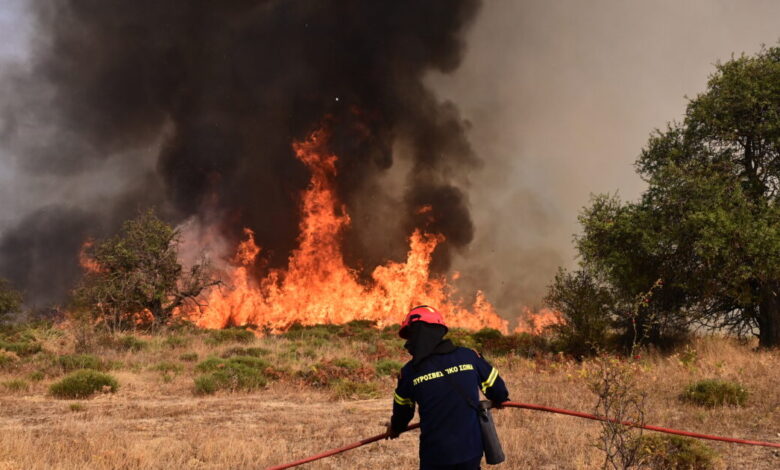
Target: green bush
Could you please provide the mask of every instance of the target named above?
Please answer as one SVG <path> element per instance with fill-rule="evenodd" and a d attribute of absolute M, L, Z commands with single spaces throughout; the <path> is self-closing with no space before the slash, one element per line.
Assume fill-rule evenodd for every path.
<path fill-rule="evenodd" d="M 42 351 L 42 347 L 40 343 L 27 341 L 11 342 L 0 340 L 0 350 L 4 350 L 12 352 L 21 357 L 30 356 Z"/>
<path fill-rule="evenodd" d="M 2 386 L 9 392 L 25 392 L 29 390 L 29 385 L 26 381 L 19 379 L 14 379 L 8 381 L 2 382 Z"/>
<path fill-rule="evenodd" d="M 29 380 L 36 382 L 42 381 L 46 376 L 46 374 L 42 371 L 38 370 L 33 372 L 28 375 Z"/>
<path fill-rule="evenodd" d="M 678 436 L 671 436 L 654 434 L 652 435 L 644 435 L 639 438 L 638 453 L 639 459 L 650 468 L 655 468 L 673 470 L 707 470 L 715 468 L 716 453 L 704 444 L 694 439 Z"/>
<path fill-rule="evenodd" d="M 230 342 L 245 343 L 250 343 L 255 340 L 255 336 L 252 331 L 242 328 L 228 328 L 220 330 L 213 330 L 209 332 L 209 336 L 206 341 L 211 344 L 221 344 Z"/>
<path fill-rule="evenodd" d="M 242 390 L 250 391 L 267 386 L 269 378 L 265 373 L 270 364 L 266 361 L 259 358 L 248 356 L 239 356 L 226 359 L 212 357 L 208 358 L 196 366 L 196 370 L 205 373 L 195 379 L 195 394 L 212 394 L 219 390 L 237 391 Z"/>
<path fill-rule="evenodd" d="M 709 379 L 696 382 L 688 386 L 680 397 L 684 401 L 709 408 L 726 405 L 744 406 L 748 398 L 748 390 L 740 384 L 735 382 L 731 382 L 714 379 Z"/>
<path fill-rule="evenodd" d="M 18 361 L 18 355 L 14 354 L 0 350 L 0 370 L 10 368 Z"/>
<path fill-rule="evenodd" d="M 172 349 L 184 347 L 189 345 L 192 339 L 181 336 L 173 335 L 167 337 L 163 342 L 164 345 L 169 347 Z"/>
<path fill-rule="evenodd" d="M 99 358 L 90 354 L 75 354 L 71 355 L 62 355 L 57 358 L 57 364 L 61 367 L 64 372 L 68 372 L 80 369 L 86 369 L 101 370 L 105 369 L 105 363 Z"/>
<path fill-rule="evenodd" d="M 114 393 L 118 388 L 117 380 L 113 377 L 107 374 L 88 369 L 84 369 L 70 373 L 61 380 L 51 385 L 50 390 L 51 395 L 60 398 L 73 399 L 86 398 L 97 392 L 102 391 Z"/>
<path fill-rule="evenodd" d="M 361 363 L 358 359 L 352 358 L 337 358 L 332 361 L 333 365 L 349 370 L 355 370 L 361 367 Z"/>
<path fill-rule="evenodd" d="M 375 368 L 377 375 L 382 376 L 390 376 L 398 373 L 403 366 L 403 364 L 397 361 L 389 359 L 381 359 L 375 364 Z"/>
<path fill-rule="evenodd" d="M 267 377 L 259 370 L 237 362 L 227 361 L 223 366 L 209 373 L 195 378 L 195 394 L 212 394 L 219 390 L 237 391 L 241 390 L 250 391 L 267 386 L 268 381 Z"/>
<path fill-rule="evenodd" d="M 235 356 L 244 356 L 259 357 L 268 355 L 271 351 L 265 348 L 255 347 L 244 348 L 240 347 L 235 347 L 229 349 L 222 353 L 222 358 L 227 358 Z"/>
<path fill-rule="evenodd" d="M 281 336 L 288 339 L 313 339 L 315 338 L 328 339 L 339 333 L 342 328 L 340 325 L 324 324 L 309 326 L 305 326 L 295 323 L 284 333 Z"/>
<path fill-rule="evenodd" d="M 179 359 L 186 362 L 194 362 L 198 360 L 198 354 L 194 352 L 180 354 Z"/>
<path fill-rule="evenodd" d="M 138 352 L 142 350 L 147 348 L 149 343 L 147 341 L 141 340 L 134 336 L 130 335 L 126 335 L 116 339 L 114 344 L 116 349 L 121 350 L 127 351 Z"/>
<path fill-rule="evenodd" d="M 338 379 L 329 385 L 334 398 L 343 399 L 357 398 L 361 399 L 378 398 L 381 394 L 378 385 L 372 382 L 363 382 L 346 379 Z"/>

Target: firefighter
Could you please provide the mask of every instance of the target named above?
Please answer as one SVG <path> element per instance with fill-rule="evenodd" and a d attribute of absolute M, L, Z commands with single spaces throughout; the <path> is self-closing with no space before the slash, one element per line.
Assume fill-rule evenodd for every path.
<path fill-rule="evenodd" d="M 421 470 L 446 469 L 468 470 L 479 469 L 483 451 L 482 437 L 477 412 L 472 405 L 479 402 L 479 389 L 498 408 L 508 397 L 508 391 L 497 370 L 476 352 L 470 349 L 456 346 L 448 339 L 442 339 L 448 330 L 440 313 L 434 308 L 423 305 L 414 308 L 409 312 L 400 328 L 399 336 L 407 340 L 404 346 L 413 358 L 402 367 L 394 395 L 393 413 L 387 430 L 389 439 L 393 439 L 406 429 L 415 412 L 415 405 L 419 406 L 421 428 L 419 454 Z"/>

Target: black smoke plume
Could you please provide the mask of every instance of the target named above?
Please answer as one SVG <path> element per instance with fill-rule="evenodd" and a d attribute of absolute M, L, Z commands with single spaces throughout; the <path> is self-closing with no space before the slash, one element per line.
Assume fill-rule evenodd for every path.
<path fill-rule="evenodd" d="M 253 229 L 270 267 L 285 265 L 298 233 L 298 198 L 308 181 L 307 170 L 293 156 L 290 145 L 326 121 L 331 128 L 333 150 L 340 157 L 338 190 L 354 219 L 344 244 L 349 264 L 367 273 L 378 263 L 404 255 L 406 237 L 413 226 L 444 234 L 448 241 L 436 254 L 435 266 L 446 270 L 452 249 L 468 245 L 474 233 L 467 201 L 468 173 L 480 165 L 465 135 L 466 126 L 453 104 L 439 101 L 422 80 L 428 71 L 451 72 L 458 66 L 464 51 L 463 34 L 478 12 L 479 0 L 257 0 L 77 0 L 31 1 L 35 24 L 32 63 L 25 72 L 6 79 L 12 90 L 4 99 L 2 136 L 24 171 L 56 178 L 64 184 L 74 184 L 96 169 L 152 166 L 155 175 L 138 181 L 123 181 L 123 171 L 108 172 L 116 181 L 116 196 L 63 202 L 32 212 L 0 240 L 0 275 L 8 276 L 31 295 L 53 300 L 65 294 L 77 275 L 76 260 L 81 240 L 106 234 L 144 205 L 153 204 L 174 223 L 193 216 L 215 216 L 228 240 L 237 241 L 244 226 Z M 378 183 L 401 155 L 409 169 L 400 197 Z M 420 207 L 432 206 L 420 216 Z"/>

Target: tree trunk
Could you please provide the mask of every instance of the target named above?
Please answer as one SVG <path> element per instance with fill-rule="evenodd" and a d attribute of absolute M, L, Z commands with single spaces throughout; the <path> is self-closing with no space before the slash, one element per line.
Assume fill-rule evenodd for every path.
<path fill-rule="evenodd" d="M 780 286 L 778 282 L 769 282 L 762 290 L 762 298 L 759 307 L 758 323 L 759 325 L 759 347 L 764 348 L 769 348 L 780 347 L 780 295 Z"/>

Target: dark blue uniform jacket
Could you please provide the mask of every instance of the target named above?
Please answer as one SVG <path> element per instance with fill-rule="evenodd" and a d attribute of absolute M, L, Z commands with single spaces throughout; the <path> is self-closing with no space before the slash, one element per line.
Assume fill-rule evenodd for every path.
<path fill-rule="evenodd" d="M 453 386 L 452 381 L 469 396 L 474 404 L 478 403 L 480 389 L 490 401 L 501 402 L 508 400 L 508 390 L 495 369 L 472 349 L 459 347 L 450 353 L 433 355 L 427 358 L 415 368 L 410 361 L 402 369 L 394 395 L 393 415 L 391 421 L 393 431 L 402 432 L 414 415 L 415 405 L 419 406 L 421 429 L 419 454 L 421 465 L 452 465 L 480 457 L 483 451 L 482 441 L 477 412 Z M 446 373 L 451 380 L 444 378 Z"/>

